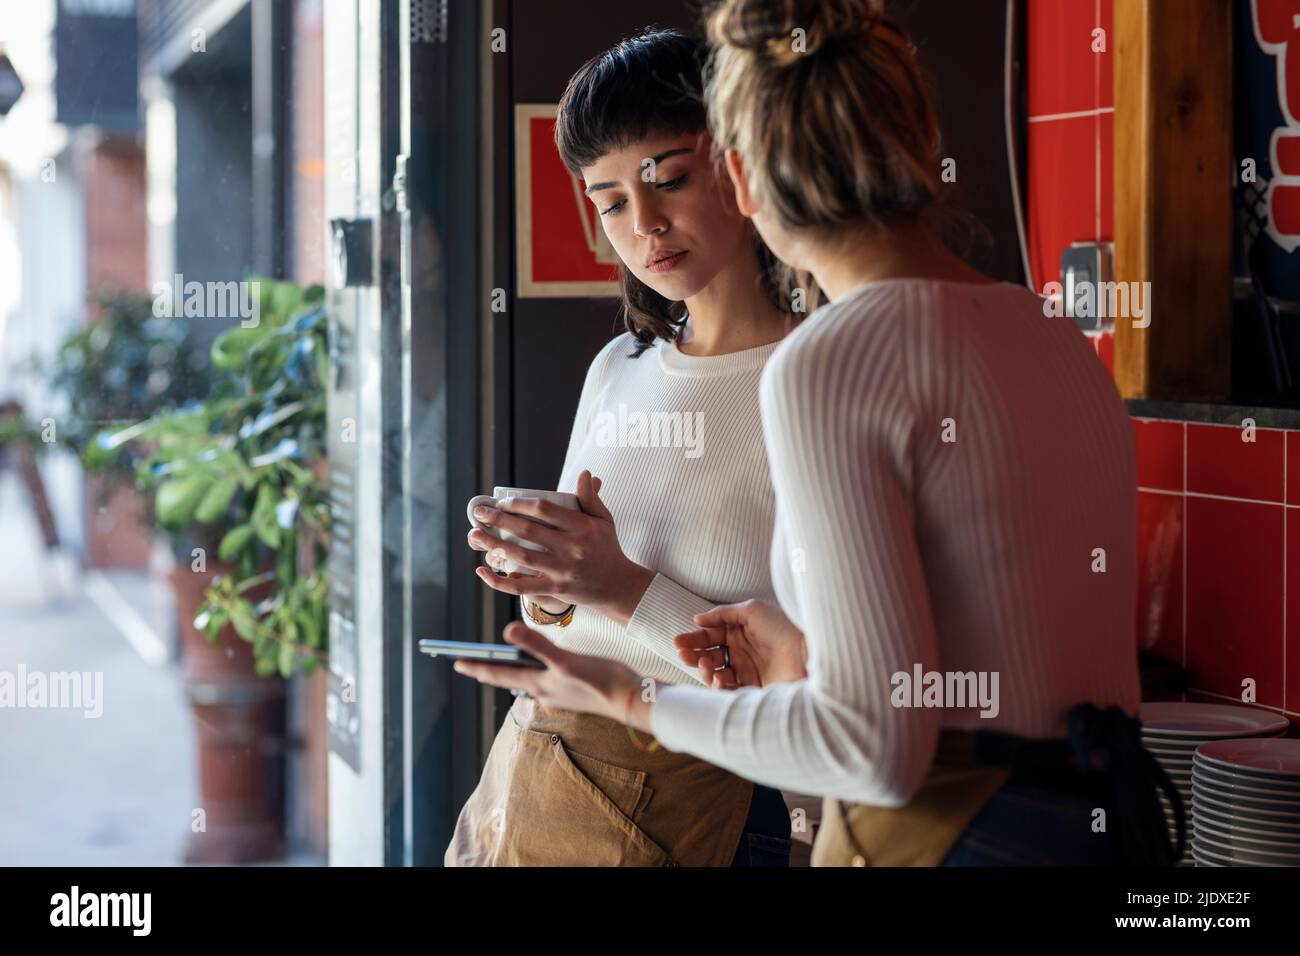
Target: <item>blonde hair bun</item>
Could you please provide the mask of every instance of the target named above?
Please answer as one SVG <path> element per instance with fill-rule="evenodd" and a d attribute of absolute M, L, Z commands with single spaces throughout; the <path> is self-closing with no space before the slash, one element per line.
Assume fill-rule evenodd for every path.
<path fill-rule="evenodd" d="M 709 13 L 707 31 L 711 49 L 705 85 L 709 125 L 717 152 L 734 149 L 743 160 L 751 191 L 760 206 L 791 228 L 831 228 L 853 223 L 877 224 L 918 215 L 938 194 L 938 126 L 929 87 L 909 38 L 885 12 L 883 0 L 724 0 Z"/>
<path fill-rule="evenodd" d="M 845 39 L 867 39 L 873 27 L 885 18 L 883 0 L 725 0 L 714 9 L 708 22 L 710 42 L 715 46 L 725 45 L 755 53 L 781 65 L 798 63 L 801 58 L 822 50 L 834 41 Z"/>

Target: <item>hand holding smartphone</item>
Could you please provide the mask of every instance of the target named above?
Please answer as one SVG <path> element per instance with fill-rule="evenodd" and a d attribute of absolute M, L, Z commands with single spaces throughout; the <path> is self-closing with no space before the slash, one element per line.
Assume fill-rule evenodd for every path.
<path fill-rule="evenodd" d="M 421 639 L 418 643 L 420 651 L 432 657 L 441 657 L 451 660 L 470 660 L 498 665 L 537 669 L 546 669 L 546 664 L 515 645 L 448 641 L 428 639 Z"/>

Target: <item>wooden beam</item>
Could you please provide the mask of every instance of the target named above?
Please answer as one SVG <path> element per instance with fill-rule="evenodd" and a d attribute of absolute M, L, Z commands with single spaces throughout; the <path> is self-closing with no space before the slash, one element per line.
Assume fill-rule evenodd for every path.
<path fill-rule="evenodd" d="M 1123 397 L 1218 401 L 1229 399 L 1234 225 L 1232 212 L 1233 142 L 1232 0 L 1115 0 L 1113 33 L 1115 109 L 1114 166 L 1115 279 L 1121 282 L 1150 282 L 1145 329 L 1122 317 L 1116 319 L 1115 377 Z"/>

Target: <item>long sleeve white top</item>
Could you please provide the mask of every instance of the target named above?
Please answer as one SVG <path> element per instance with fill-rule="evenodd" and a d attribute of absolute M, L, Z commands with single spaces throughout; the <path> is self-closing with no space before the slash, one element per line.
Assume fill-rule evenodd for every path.
<path fill-rule="evenodd" d="M 619 660 L 658 683 L 680 682 L 702 687 L 694 669 L 682 664 L 672 638 L 695 627 L 692 616 L 720 604 L 756 597 L 776 601 L 768 566 L 776 507 L 762 437 L 757 395 L 762 370 L 779 343 L 719 356 L 692 356 L 662 339 L 633 359 L 634 340 L 627 333 L 612 340 L 591 363 L 581 395 L 557 490 L 573 492 L 584 468 L 602 480 L 600 497 L 613 515 L 621 549 L 629 558 L 656 573 L 625 628 L 590 608 L 578 606 L 568 627 L 542 626 L 537 628 L 567 650 Z M 682 333 L 688 342 L 693 332 L 689 319 Z"/>
<path fill-rule="evenodd" d="M 803 681 L 725 692 L 682 686 L 661 688 L 651 712 L 654 735 L 670 750 L 685 751 L 769 786 L 884 806 L 905 804 L 930 768 L 940 727 L 988 729 L 1036 738 L 1064 737 L 1067 709 L 1086 700 L 1135 712 L 1139 699 L 1135 630 L 1136 482 L 1132 427 L 1115 387 L 1072 320 L 1045 317 L 1041 299 L 1020 286 L 911 280 L 869 282 L 814 313 L 784 341 L 767 366 L 760 389 L 763 430 L 778 504 L 771 570 L 781 606 L 807 638 L 809 676 Z M 981 718 L 979 708 L 895 706 L 896 674 L 916 675 L 920 672 L 981 672 L 998 677 L 997 716 Z"/>

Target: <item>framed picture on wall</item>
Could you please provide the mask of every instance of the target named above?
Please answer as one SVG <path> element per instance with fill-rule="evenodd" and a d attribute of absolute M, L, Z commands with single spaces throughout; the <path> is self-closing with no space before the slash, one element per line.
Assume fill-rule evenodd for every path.
<path fill-rule="evenodd" d="M 583 192 L 582 181 L 564 166 L 554 142 L 557 104 L 515 104 L 516 235 L 517 239 L 517 290 L 520 298 L 614 298 L 620 293 L 617 278 L 618 259 L 599 224 L 596 211 Z"/>

